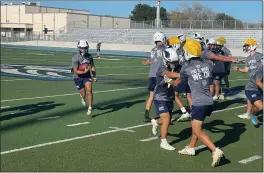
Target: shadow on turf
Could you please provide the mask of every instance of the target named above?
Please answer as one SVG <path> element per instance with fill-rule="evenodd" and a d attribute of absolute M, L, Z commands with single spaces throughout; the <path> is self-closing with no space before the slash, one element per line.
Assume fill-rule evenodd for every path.
<path fill-rule="evenodd" d="M 118 111 L 125 108 L 129 108 L 134 105 L 136 104 L 145 102 L 145 100 L 138 100 L 134 101 L 124 102 L 119 103 L 111 104 L 104 107 L 99 107 L 96 109 L 101 110 L 106 110 L 111 109 L 111 110 L 101 113 L 97 114 L 92 116 L 93 118 L 101 115 L 113 112 Z"/>
<path fill-rule="evenodd" d="M 214 120 L 206 124 L 205 122 L 203 125 L 203 129 L 212 133 L 223 133 L 224 135 L 221 139 L 213 143 L 218 147 L 221 148 L 227 147 L 225 146 L 235 143 L 239 141 L 241 135 L 246 131 L 245 124 L 241 123 L 225 124 L 223 120 Z M 179 138 L 175 140 L 170 143 L 172 145 L 178 143 L 187 139 L 190 139 L 192 132 L 192 131 L 191 127 L 184 129 L 178 134 L 169 134 L 167 135 Z M 220 165 L 227 164 L 231 162 L 226 158 L 224 158 Z M 203 151 L 208 150 L 208 147 L 197 150 L 196 149 L 196 154 L 198 154 Z M 216 127 L 218 126 L 224 126 L 224 128 Z"/>
<path fill-rule="evenodd" d="M 106 101 L 103 101 L 95 103 L 94 108 L 95 109 L 97 109 L 101 107 L 102 106 L 108 105 L 114 102 L 115 103 L 121 103 L 130 99 L 134 99 L 139 98 L 143 96 L 147 96 L 148 94 L 148 92 L 140 92 L 138 93 L 133 95 L 120 97 L 116 99 L 110 99 Z M 87 109 L 80 105 L 79 107 L 63 110 L 59 112 L 46 114 L 43 116 L 37 118 L 41 118 L 57 116 L 63 117 L 66 116 L 71 116 L 76 114 L 77 113 L 83 113 L 84 116 L 88 116 L 86 114 Z M 14 130 L 12 129 L 18 128 L 22 126 L 26 126 L 30 125 L 34 123 L 42 123 L 45 121 L 39 121 L 35 118 L 30 118 L 32 119 L 27 119 L 29 120 L 15 122 L 11 124 L 1 124 L 1 131 L 4 132 L 10 130 Z"/>
<path fill-rule="evenodd" d="M 203 129 L 206 131 L 210 131 L 212 133 L 224 133 L 225 135 L 223 138 L 216 142 L 215 141 L 215 145 L 222 148 L 228 145 L 236 142 L 239 141 L 240 135 L 244 133 L 246 131 L 245 124 L 241 123 L 225 124 L 223 120 L 215 120 L 208 123 L 204 123 L 203 125 Z M 179 134 L 172 134 L 168 133 L 169 136 L 173 136 L 179 138 L 171 142 L 171 145 L 175 144 L 190 138 L 192 134 L 192 129 L 191 127 L 183 129 Z M 231 127 L 231 129 L 221 129 L 214 126 L 221 126 Z M 200 150 L 196 150 L 199 151 L 203 151 L 206 149 L 202 149 Z"/>
<path fill-rule="evenodd" d="M 4 112 L 15 111 L 19 111 L 12 114 L 5 115 L 0 117 L 0 121 L 7 120 L 20 117 L 23 116 L 31 115 L 44 111 L 50 110 L 56 108 L 56 107 L 66 105 L 64 104 L 56 104 L 55 102 L 51 101 L 49 102 L 42 102 L 34 104 L 30 104 L 21 106 L 14 107 L 3 109 L 0 110 L 0 113 L 3 114 Z"/>

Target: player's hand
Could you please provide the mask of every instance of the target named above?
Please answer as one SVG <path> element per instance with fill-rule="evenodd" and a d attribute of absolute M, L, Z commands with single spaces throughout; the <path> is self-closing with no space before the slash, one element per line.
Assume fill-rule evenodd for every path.
<path fill-rule="evenodd" d="M 97 78 L 95 76 L 93 79 L 94 82 L 97 82 Z"/>
<path fill-rule="evenodd" d="M 85 74 L 89 71 L 89 67 L 87 66 L 84 71 L 84 75 Z"/>
<path fill-rule="evenodd" d="M 232 63 L 236 63 L 239 62 L 239 59 L 235 58 L 232 58 L 231 61 Z"/>
<path fill-rule="evenodd" d="M 170 83 L 172 80 L 173 79 L 166 77 L 168 76 L 164 75 L 164 79 L 165 83 L 169 84 L 168 85 L 168 89 L 171 85 Z"/>
<path fill-rule="evenodd" d="M 143 63 L 141 64 L 146 65 L 150 65 L 150 60 L 146 60 L 141 62 Z"/>
<path fill-rule="evenodd" d="M 233 69 L 236 71 L 238 71 L 239 67 L 238 66 L 234 66 Z"/>

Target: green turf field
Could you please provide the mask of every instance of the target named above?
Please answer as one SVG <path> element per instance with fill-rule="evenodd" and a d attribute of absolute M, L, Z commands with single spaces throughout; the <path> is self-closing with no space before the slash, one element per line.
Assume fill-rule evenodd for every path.
<path fill-rule="evenodd" d="M 170 126 L 168 140 L 176 147 L 176 151 L 165 151 L 159 147 L 160 140 L 151 134 L 151 126 L 142 122 L 145 104 L 148 94 L 146 87 L 149 67 L 141 65 L 142 58 L 131 59 L 123 57 L 101 56 L 103 59 L 94 59 L 97 70 L 98 82 L 93 84 L 94 100 L 93 119 L 86 116 L 87 108 L 82 106 L 78 92 L 72 80 L 42 80 L 33 78 L 1 76 L 1 171 L 10 171 L 14 172 L 23 171 L 29 172 L 42 171 L 79 171 L 91 171 L 95 172 L 104 171 L 153 171 L 164 171 L 168 172 L 195 171 L 255 171 L 260 172 L 264 169 L 262 164 L 263 126 L 255 128 L 249 120 L 238 119 L 237 115 L 245 112 L 246 99 L 229 99 L 215 104 L 216 111 L 204 122 L 204 128 L 216 145 L 224 151 L 226 157 L 219 167 L 211 168 L 212 157 L 210 152 L 199 143 L 196 156 L 191 157 L 179 155 L 177 151 L 181 149 L 188 143 L 191 133 L 190 122 L 174 122 L 174 125 Z M 12 65 L 70 66 L 73 53 L 44 51 L 24 50 L 1 48 L 1 64 Z M 243 90 L 247 80 L 247 75 L 232 71 L 230 78 L 232 88 L 237 91 Z M 173 117 L 179 117 L 178 109 L 176 105 Z M 155 117 L 154 107 L 152 107 L 151 116 Z M 36 73 L 32 67 L 30 73 Z"/>

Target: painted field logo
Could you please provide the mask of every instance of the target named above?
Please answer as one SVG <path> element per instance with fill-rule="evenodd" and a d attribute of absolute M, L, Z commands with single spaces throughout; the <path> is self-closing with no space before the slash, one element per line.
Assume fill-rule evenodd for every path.
<path fill-rule="evenodd" d="M 27 78 L 43 80 L 70 80 L 72 79 L 71 68 L 70 66 L 52 66 L 24 65 L 5 65 L 1 64 L 1 75 L 4 76 L 10 76 Z"/>

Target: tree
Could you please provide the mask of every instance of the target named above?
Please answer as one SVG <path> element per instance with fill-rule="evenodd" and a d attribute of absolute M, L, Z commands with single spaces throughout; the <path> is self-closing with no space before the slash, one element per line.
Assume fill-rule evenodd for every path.
<path fill-rule="evenodd" d="M 186 28 L 190 28 L 188 27 L 195 28 L 199 28 L 201 27 L 201 23 L 200 20 L 210 20 L 214 19 L 215 14 L 212 10 L 207 7 L 197 3 L 188 4 L 186 3 L 181 3 L 178 8 L 169 15 L 172 25 L 174 24 L 172 23 L 177 23 L 178 26 L 179 20 L 186 20 L 181 23 L 181 27 Z M 211 26 L 211 23 L 205 23 L 204 22 L 203 27 L 206 28 L 206 25 Z"/>
<path fill-rule="evenodd" d="M 156 18 L 156 11 L 157 7 L 154 6 L 152 7 L 146 4 L 136 4 L 134 8 L 132 12 L 131 10 L 131 15 L 129 15 L 129 18 L 133 21 L 154 21 Z M 160 9 L 160 16 L 161 20 L 167 20 L 168 18 L 168 14 L 166 9 L 162 7 Z"/>
<path fill-rule="evenodd" d="M 243 28 L 243 22 L 241 20 L 235 19 L 235 18 L 224 13 L 217 13 L 215 17 L 215 20 L 222 21 L 224 21 L 224 28 Z"/>

